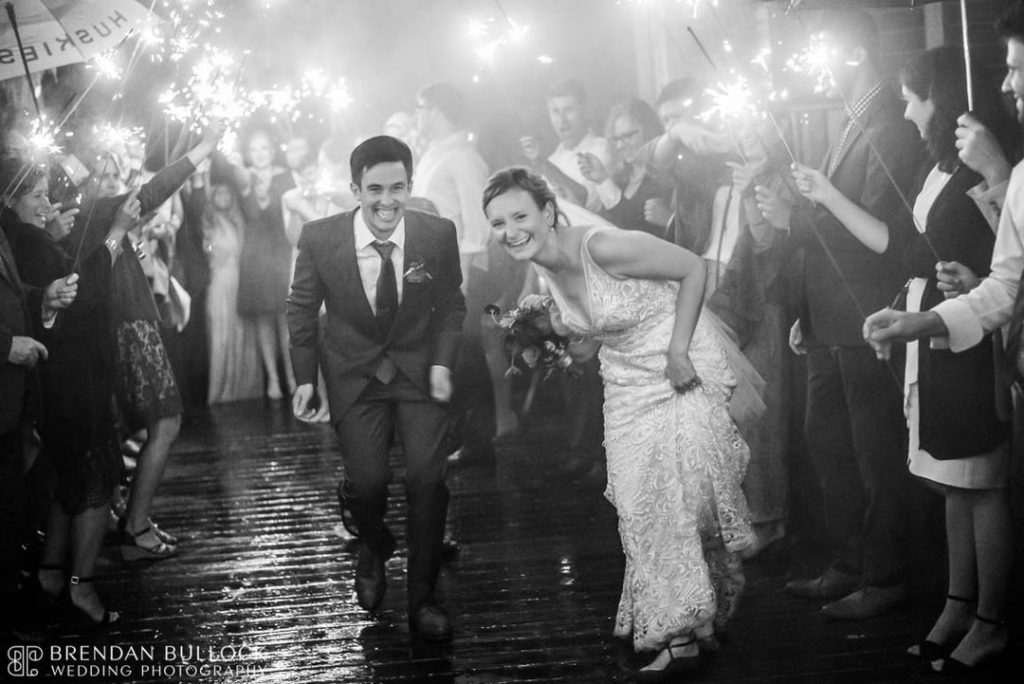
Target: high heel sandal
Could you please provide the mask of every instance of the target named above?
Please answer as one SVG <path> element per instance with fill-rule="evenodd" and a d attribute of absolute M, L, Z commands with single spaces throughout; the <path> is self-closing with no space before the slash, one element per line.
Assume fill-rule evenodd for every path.
<path fill-rule="evenodd" d="M 95 579 L 91 577 L 81 577 L 72 575 L 67 586 L 66 599 L 68 605 L 76 611 L 79 616 L 85 620 L 87 624 L 97 627 L 103 627 L 108 626 L 116 622 L 120 619 L 120 614 L 115 611 L 111 611 L 105 608 L 101 619 L 97 621 L 85 610 L 74 603 L 71 597 L 70 587 L 79 585 L 85 583 L 91 583 Z"/>
<path fill-rule="evenodd" d="M 133 561 L 145 559 L 154 560 L 169 558 L 177 555 L 177 548 L 161 540 L 151 524 L 140 532 L 133 534 L 126 529 L 121 546 L 122 558 L 126 561 Z"/>
<path fill-rule="evenodd" d="M 910 656 L 931 662 L 932 661 L 941 660 L 947 657 L 966 633 L 966 631 L 954 634 L 950 642 L 942 643 L 938 643 L 925 639 L 918 643 L 908 648 L 906 652 Z M 974 603 L 977 599 L 964 597 L 948 594 L 946 600 L 962 603 Z"/>
<path fill-rule="evenodd" d="M 973 674 L 990 669 L 995 666 L 999 665 L 1006 653 L 1005 649 L 984 656 L 977 662 L 970 665 L 952 657 L 945 657 L 932 664 L 932 668 L 936 671 L 951 675 L 960 675 Z M 990 618 L 975 614 L 975 620 L 988 624 L 1005 628 L 1006 620 Z"/>
<path fill-rule="evenodd" d="M 657 670 L 637 670 L 635 680 L 643 684 L 658 684 L 672 680 L 678 676 L 695 671 L 704 664 L 703 654 L 699 650 L 695 655 L 679 657 L 674 656 L 673 649 L 686 647 L 698 643 L 694 636 L 685 641 L 675 644 L 669 644 L 666 648 L 670 659 L 668 664 L 663 669 Z"/>
<path fill-rule="evenodd" d="M 178 537 L 160 528 L 151 518 L 147 518 L 147 522 L 159 540 L 170 546 L 177 546 L 179 542 Z M 118 517 L 117 529 L 122 538 L 133 536 L 126 532 L 127 516 Z"/>

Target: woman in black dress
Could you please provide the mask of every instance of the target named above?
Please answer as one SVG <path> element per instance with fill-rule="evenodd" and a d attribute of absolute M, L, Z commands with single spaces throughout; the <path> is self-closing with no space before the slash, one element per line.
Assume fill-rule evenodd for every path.
<path fill-rule="evenodd" d="M 43 395 L 42 446 L 56 472 L 55 495 L 49 510 L 45 540 L 37 576 L 41 590 L 55 600 L 64 590 L 72 605 L 93 622 L 102 624 L 117 620 L 117 613 L 106 610 L 92 583 L 95 563 L 101 549 L 113 491 L 120 478 L 123 466 L 113 405 L 115 369 L 110 323 L 111 273 L 118 254 L 105 243 L 117 244 L 138 217 L 138 201 L 133 197 L 124 203 L 106 232 L 104 241 L 82 253 L 78 267 L 44 227 L 51 217 L 46 169 L 38 167 L 26 168 L 19 160 L 5 160 L 0 166 L 0 187 L 12 188 L 4 198 L 0 222 L 9 239 L 19 272 L 27 284 L 42 287 L 75 271 L 81 284 L 74 303 L 38 335 L 49 352 L 48 360 L 39 366 Z M 69 225 L 75 215 L 56 217 Z"/>

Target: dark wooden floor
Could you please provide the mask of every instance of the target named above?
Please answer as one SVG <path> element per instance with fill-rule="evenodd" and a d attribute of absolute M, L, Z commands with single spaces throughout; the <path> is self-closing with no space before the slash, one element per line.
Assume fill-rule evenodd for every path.
<path fill-rule="evenodd" d="M 403 504 L 399 458 L 389 518 L 400 539 L 399 553 L 388 565 L 389 591 L 379 619 L 358 608 L 352 590 L 355 555 L 340 526 L 334 491 L 340 467 L 329 429 L 291 421 L 283 404 L 252 403 L 216 408 L 183 429 L 154 512 L 161 525 L 185 536 L 180 557 L 156 563 L 124 565 L 113 546 L 105 548 L 100 589 L 108 604 L 123 611 L 124 619 L 105 632 L 83 631 L 55 622 L 36 635 L 48 662 L 50 646 L 153 647 L 156 655 L 95 679 L 102 681 L 274 683 L 353 682 L 628 682 L 630 670 L 644 663 L 610 635 L 624 566 L 612 507 L 603 499 L 600 473 L 571 484 L 552 476 L 562 454 L 538 441 L 500 451 L 495 465 L 460 465 L 451 471 L 451 528 L 463 544 L 459 556 L 444 565 L 441 583 L 454 620 L 455 638 L 449 646 L 430 646 L 411 640 L 405 620 Z M 817 605 L 788 598 L 781 591 L 788 574 L 807 570 L 796 558 L 773 557 L 748 564 L 748 593 L 721 651 L 706 669 L 690 678 L 694 682 L 776 682 L 781 683 L 930 682 L 944 679 L 902 652 L 925 631 L 940 605 L 939 588 L 922 580 L 922 596 L 904 610 L 861 623 L 831 623 L 819 617 Z M 110 665 L 115 659 L 109 654 L 91 663 Z M 999 681 L 991 674 L 978 681 Z"/>

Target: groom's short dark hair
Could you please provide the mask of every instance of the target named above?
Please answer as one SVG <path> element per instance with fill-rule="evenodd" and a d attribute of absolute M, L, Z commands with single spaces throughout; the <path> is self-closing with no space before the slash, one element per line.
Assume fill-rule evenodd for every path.
<path fill-rule="evenodd" d="M 409 179 L 411 180 L 413 168 L 411 149 L 403 142 L 391 136 L 379 135 L 365 140 L 353 149 L 350 158 L 350 169 L 352 181 L 355 185 L 361 187 L 362 176 L 366 170 L 380 163 L 401 162 L 405 168 Z"/>

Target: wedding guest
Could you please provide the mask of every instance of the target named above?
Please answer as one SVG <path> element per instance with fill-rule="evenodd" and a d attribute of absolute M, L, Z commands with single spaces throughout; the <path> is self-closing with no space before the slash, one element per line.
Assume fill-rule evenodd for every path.
<path fill-rule="evenodd" d="M 587 179 L 581 171 L 579 155 L 589 152 L 597 157 L 606 168 L 610 163 L 611 156 L 607 140 L 591 133 L 587 113 L 587 95 L 583 84 L 575 79 L 565 79 L 551 84 L 547 93 L 547 106 L 551 125 L 559 139 L 559 144 L 547 158 L 542 157 L 539 143 L 535 137 L 530 135 L 525 136 L 520 140 L 523 153 L 529 165 L 551 183 L 560 197 L 595 212 L 600 208 L 601 204 L 595 184 Z"/>
<path fill-rule="evenodd" d="M 239 280 L 239 266 L 244 234 L 244 221 L 233 187 L 223 184 L 215 184 L 210 191 L 210 197 L 202 216 L 203 241 L 209 261 L 210 281 L 207 292 L 205 315 L 207 323 L 210 366 L 207 402 L 212 404 L 257 398 L 263 393 L 259 374 L 252 372 L 260 365 L 254 325 L 239 315 L 237 303 Z"/>
<path fill-rule="evenodd" d="M 457 229 L 467 311 L 456 374 L 456 441 L 461 447 L 461 457 L 467 460 L 489 460 L 494 457 L 492 443 L 497 427 L 494 375 L 504 380 L 504 367 L 493 374 L 486 361 L 481 333 L 484 310 L 497 296 L 500 284 L 490 281 L 488 254 L 489 231 L 478 201 L 488 175 L 488 166 L 478 152 L 467 128 L 466 106 L 462 93 L 450 83 L 433 83 L 421 89 L 417 97 L 417 130 L 426 147 L 417 165 L 413 181 L 413 193 L 430 201 L 437 208 L 437 215 L 452 221 Z M 504 422 L 512 422 L 508 416 L 503 416 Z"/>
<path fill-rule="evenodd" d="M 780 160 L 781 145 L 775 133 L 748 127 L 737 136 L 748 163 L 732 162 L 731 192 L 736 204 L 735 235 L 726 264 L 717 260 L 724 251 L 714 250 L 720 282 L 706 301 L 707 308 L 719 317 L 746 358 L 764 381 L 763 397 L 765 412 L 758 421 L 740 427 L 752 457 L 744 481 L 756 542 L 743 556 L 750 559 L 785 536 L 789 514 L 791 385 L 792 359 L 786 344 L 789 325 L 794 316 L 790 302 L 798 284 L 792 274 L 794 259 L 783 234 L 768 223 L 757 208 L 754 192 L 755 181 L 785 191 L 789 160 Z"/>
<path fill-rule="evenodd" d="M 881 359 L 890 356 L 892 344 L 932 338 L 932 345 L 947 343 L 954 359 L 983 343 L 985 335 L 1010 324 L 1000 369 L 1006 368 L 1008 377 L 1016 376 L 1021 331 L 1024 289 L 1019 286 L 1024 275 L 1024 233 L 1021 200 L 1022 165 L 1018 164 L 1011 172 L 1001 212 L 988 276 L 978 283 L 963 263 L 940 261 L 936 266 L 937 287 L 950 296 L 927 311 L 903 312 L 885 308 L 868 317 L 862 332 Z M 969 629 L 945 660 L 933 662 L 933 668 L 954 671 L 979 668 L 992 663 L 1007 647 L 1008 637 L 1003 569 L 1012 557 L 1013 531 L 1001 528 L 1005 523 L 1002 492 L 972 497 L 975 503 L 986 500 L 987 506 L 972 506 L 973 526 L 961 531 L 994 541 L 998 548 L 977 552 L 977 576 L 958 576 L 973 582 L 955 595 L 978 601 L 974 619 L 970 619 L 969 605 L 947 605 L 927 639 L 946 650 L 969 621 Z M 974 116 L 963 115 L 958 119 L 957 144 L 960 160 L 983 176 L 985 184 L 978 188 L 997 194 L 1007 163 L 994 137 Z M 1014 97 L 1018 121 L 1024 125 L 1024 2 L 1016 0 L 997 23 L 997 31 L 1005 43 L 1008 72 L 1002 84 L 1002 91 Z M 981 201 L 979 208 L 985 213 L 999 199 L 974 193 Z M 1019 386 L 1014 388 L 1014 410 L 1019 418 L 1022 408 Z M 951 545 L 958 536 L 947 529 Z M 978 525 L 992 525 L 992 529 L 980 530 Z M 926 646 L 922 648 L 934 654 L 934 647 Z M 955 562 L 950 548 L 950 563 Z"/>
<path fill-rule="evenodd" d="M 241 260 L 238 302 L 239 312 L 255 321 L 266 380 L 266 394 L 269 399 L 277 400 L 283 397 L 277 362 L 282 361 L 285 372 L 286 389 L 289 394 L 296 388 L 291 363 L 287 355 L 288 343 L 285 310 L 291 261 L 291 248 L 286 238 L 281 205 L 281 196 L 294 185 L 290 171 L 274 165 L 274 149 L 269 132 L 257 129 L 248 139 L 246 149 L 249 163 L 247 167 L 236 166 L 236 178 L 242 199 L 241 205 L 246 224 Z"/>
<path fill-rule="evenodd" d="M 19 162 L 0 164 L 0 186 L 15 188 L 3 198 L 2 225 L 10 239 L 15 261 L 29 284 L 41 287 L 53 281 L 80 281 L 76 297 L 51 325 L 42 327 L 38 333 L 48 352 L 48 361 L 40 366 L 43 414 L 42 445 L 56 473 L 55 497 L 49 508 L 45 539 L 35 579 L 41 594 L 54 604 L 64 590 L 75 608 L 90 622 L 103 625 L 118 620 L 118 613 L 106 610 L 94 587 L 94 571 L 105 533 L 111 499 L 123 467 L 116 418 L 113 409 L 115 371 L 109 333 L 112 263 L 117 257 L 117 251 L 101 244 L 82 251 L 78 265 L 45 228 L 51 212 L 46 171 L 38 167 L 30 168 L 17 183 L 23 168 Z M 128 197 L 106 231 L 106 241 L 116 245 L 138 218 L 138 199 Z M 63 219 L 70 226 L 74 216 Z"/>
<path fill-rule="evenodd" d="M 107 244 L 109 251 L 119 253 L 112 267 L 110 313 L 111 333 L 114 337 L 118 405 L 122 419 L 130 432 L 145 428 L 146 436 L 132 480 L 127 509 L 119 524 L 122 535 L 121 552 L 126 560 L 167 558 L 176 554 L 175 537 L 156 525 L 150 517 L 153 500 L 166 466 L 170 449 L 181 425 L 182 401 L 158 328 L 159 313 L 141 265 L 136 243 L 127 233 L 116 243 Z M 182 158 L 164 168 L 139 190 L 140 215 L 144 216 L 164 202 L 195 172 L 196 165 L 215 150 L 223 129 L 218 121 L 203 131 L 201 141 Z M 126 199 L 125 195 L 94 198 L 77 216 L 71 233 L 61 244 L 68 254 L 86 254 L 106 243 L 108 229 Z"/>
<path fill-rule="evenodd" d="M 597 213 L 618 227 L 631 230 L 642 230 L 660 238 L 665 238 L 665 226 L 650 222 L 652 215 L 651 209 L 657 201 L 666 202 L 670 191 L 651 176 L 641 155 L 643 145 L 663 133 L 661 123 L 649 105 L 641 100 L 634 99 L 613 106 L 607 118 L 606 139 L 611 142 L 613 156 L 612 167 L 606 168 L 595 154 L 585 152 L 581 154 L 580 167 L 584 176 L 596 185 L 602 205 Z"/>
<path fill-rule="evenodd" d="M 919 166 L 920 145 L 911 125 L 902 120 L 898 98 L 878 68 L 879 36 L 874 20 L 866 13 L 839 11 L 826 14 L 822 31 L 813 39 L 831 47 L 832 94 L 847 103 L 847 122 L 834 138 L 823 170 L 837 190 L 828 204 L 803 202 L 795 208 L 776 191 L 761 184 L 756 189 L 760 209 L 776 228 L 789 231 L 791 243 L 804 248 L 804 311 L 791 329 L 790 346 L 808 359 L 806 439 L 822 488 L 824 505 L 833 545 L 831 561 L 820 576 L 788 582 L 786 591 L 798 597 L 824 601 L 822 614 L 833 619 L 865 619 L 895 608 L 911 597 L 907 571 L 910 479 L 901 462 L 906 432 L 901 419 L 902 397 L 893 367 L 878 363 L 864 345 L 860 330 L 865 314 L 887 304 L 906 280 L 898 246 L 911 238 L 912 228 L 899 218 L 904 209 L 901 202 Z M 848 219 L 857 206 L 875 217 L 877 230 L 865 231 Z M 798 174 L 810 170 L 800 165 Z"/>
<path fill-rule="evenodd" d="M 522 167 L 511 167 L 492 175 L 482 199 L 494 236 L 515 259 L 533 261 L 547 281 L 561 314 L 552 318 L 552 327 L 572 340 L 570 351 L 579 359 L 600 351 L 605 397 L 605 441 L 608 463 L 608 497 L 616 507 L 627 566 L 615 626 L 616 637 L 631 637 L 636 650 L 656 652 L 654 659 L 636 674 L 640 682 L 663 682 L 702 664 L 699 639 L 708 639 L 733 616 L 744 582 L 739 553 L 752 543 L 746 503 L 740 487 L 749 453 L 729 415 L 727 404 L 737 379 L 728 365 L 719 337 L 701 314 L 705 267 L 699 256 L 641 232 L 565 225 L 556 198 L 543 178 Z"/>

